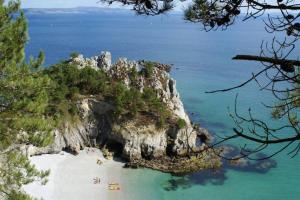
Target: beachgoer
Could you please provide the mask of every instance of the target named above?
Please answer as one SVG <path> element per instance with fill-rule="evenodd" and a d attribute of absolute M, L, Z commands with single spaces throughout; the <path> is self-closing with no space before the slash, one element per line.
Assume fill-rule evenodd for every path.
<path fill-rule="evenodd" d="M 94 184 L 100 184 L 101 181 L 99 177 L 95 177 L 94 180 Z"/>

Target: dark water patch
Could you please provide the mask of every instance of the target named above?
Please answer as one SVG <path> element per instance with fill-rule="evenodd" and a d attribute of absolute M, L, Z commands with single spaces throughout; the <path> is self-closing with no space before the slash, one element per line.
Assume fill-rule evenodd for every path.
<path fill-rule="evenodd" d="M 184 176 L 180 177 L 173 177 L 166 182 L 163 186 L 163 189 L 167 191 L 175 191 L 179 189 L 186 189 L 190 188 L 195 185 L 202 185 L 204 186 L 208 184 L 217 185 L 223 185 L 225 181 L 229 177 L 227 177 L 225 172 L 222 168 L 222 170 L 203 170 L 203 171 Z"/>
<path fill-rule="evenodd" d="M 200 126 L 206 128 L 206 129 L 217 130 L 224 130 L 224 131 L 229 129 L 229 128 L 225 123 L 219 122 L 214 122 L 206 120 L 203 120 L 206 118 L 200 114 L 200 113 L 189 110 L 187 112 L 190 118 L 193 122 L 193 123 L 200 124 Z"/>
<path fill-rule="evenodd" d="M 267 159 L 269 160 L 264 160 L 256 161 L 253 163 L 250 162 L 245 165 L 239 166 L 241 165 L 227 165 L 228 169 L 232 169 L 236 171 L 248 172 L 252 172 L 261 174 L 265 174 L 269 172 L 272 168 L 276 168 L 277 167 L 277 163 L 276 161 L 272 159 Z"/>
<path fill-rule="evenodd" d="M 202 126 L 209 129 L 213 129 L 226 130 L 229 128 L 227 125 L 221 122 L 211 122 L 202 120 L 200 123 L 201 125 L 202 123 Z"/>
<path fill-rule="evenodd" d="M 218 185 L 223 185 L 224 183 L 228 178 L 226 175 L 226 171 L 225 169 L 221 169 L 219 170 L 206 170 L 192 174 L 187 176 L 191 183 L 195 185 L 195 184 L 200 185 L 205 185 L 209 184 Z"/>
<path fill-rule="evenodd" d="M 259 152 L 252 156 L 256 158 L 256 160 L 250 160 L 246 158 L 242 158 L 238 160 L 229 160 L 223 159 L 223 168 L 227 169 L 231 169 L 236 171 L 251 172 L 262 174 L 264 174 L 268 172 L 273 168 L 277 168 L 277 163 L 275 159 L 269 158 L 271 159 L 262 159 L 267 157 L 267 155 L 262 152 Z M 226 145 L 225 149 L 226 153 L 224 153 L 224 157 L 228 158 L 232 158 L 237 157 L 240 155 L 240 149 L 237 147 L 233 145 Z"/>
<path fill-rule="evenodd" d="M 194 96 L 193 97 L 189 97 L 185 99 L 184 98 L 184 102 L 187 102 L 188 105 L 195 105 L 202 104 L 204 101 Z"/>
<path fill-rule="evenodd" d="M 252 173 L 259 174 L 266 174 L 272 169 L 277 167 L 277 163 L 274 159 L 258 160 L 254 160 L 254 161 L 246 159 L 242 159 L 238 161 L 232 161 L 223 159 L 223 165 L 221 169 L 215 170 L 205 170 L 187 175 L 183 176 L 173 176 L 163 185 L 163 189 L 167 191 L 175 191 L 179 189 L 186 189 L 191 187 L 195 185 L 199 185 L 204 186 L 209 184 L 217 186 L 225 184 L 228 179 L 227 173 L 231 170 L 242 172 Z M 228 158 L 236 156 L 240 151 L 238 147 L 231 145 L 227 145 L 227 151 L 225 155 Z M 266 155 L 260 152 L 255 155 L 257 159 L 266 157 Z"/>
<path fill-rule="evenodd" d="M 188 189 L 188 188 L 192 187 L 192 184 L 190 180 L 186 177 L 172 177 L 172 178 L 168 180 L 164 185 L 163 183 L 163 189 L 167 191 L 175 191 L 180 188 L 184 189 Z"/>
<path fill-rule="evenodd" d="M 200 115 L 198 112 L 194 112 L 193 110 L 187 110 L 188 115 L 193 122 L 196 123 L 200 123 L 201 116 Z"/>

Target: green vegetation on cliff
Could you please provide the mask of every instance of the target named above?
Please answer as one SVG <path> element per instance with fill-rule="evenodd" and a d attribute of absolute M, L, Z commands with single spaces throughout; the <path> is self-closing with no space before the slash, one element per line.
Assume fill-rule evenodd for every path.
<path fill-rule="evenodd" d="M 146 62 L 144 67 L 141 71 L 141 74 L 145 76 L 147 78 L 151 78 L 149 77 L 153 76 L 154 70 L 154 63 L 150 62 Z"/>
<path fill-rule="evenodd" d="M 63 125 L 66 121 L 71 122 L 78 118 L 78 110 L 76 106 L 76 101 L 83 97 L 83 95 L 94 95 L 106 92 L 106 78 L 105 74 L 100 71 L 95 71 L 94 69 L 87 67 L 82 69 L 78 69 L 75 65 L 68 64 L 70 63 L 66 61 L 53 66 L 46 69 L 42 72 L 44 76 L 48 76 L 51 80 L 52 84 L 48 89 L 49 99 L 50 103 L 47 109 L 47 114 L 54 117 L 57 126 Z"/>
<path fill-rule="evenodd" d="M 58 125 L 64 124 L 66 120 L 72 121 L 77 118 L 78 110 L 76 105 L 76 101 L 91 95 L 102 99 L 113 104 L 115 108 L 113 115 L 114 119 L 120 119 L 124 120 L 136 117 L 141 113 L 146 113 L 156 120 L 158 127 L 163 127 L 170 114 L 166 105 L 158 98 L 155 90 L 151 88 L 144 88 L 142 93 L 138 88 L 133 86 L 129 88 L 120 81 L 109 77 L 107 74 L 100 69 L 96 70 L 91 67 L 78 68 L 78 66 L 69 61 L 65 61 L 43 70 L 43 75 L 49 77 L 51 80 L 52 84 L 48 91 L 50 103 L 47 109 L 49 116 L 54 116 Z M 133 81 L 139 75 L 132 70 L 132 77 Z"/>
<path fill-rule="evenodd" d="M 185 120 L 180 118 L 179 120 L 178 118 L 177 124 L 178 128 L 182 129 L 183 128 L 186 126 L 186 121 Z"/>

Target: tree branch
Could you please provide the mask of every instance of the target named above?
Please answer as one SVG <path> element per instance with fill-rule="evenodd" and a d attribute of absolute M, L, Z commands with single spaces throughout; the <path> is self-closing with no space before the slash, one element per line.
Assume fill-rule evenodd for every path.
<path fill-rule="evenodd" d="M 282 3 L 283 4 L 275 5 L 268 4 L 257 2 L 259 1 L 249 0 L 247 1 L 250 3 L 251 5 L 251 3 L 262 8 L 263 9 L 273 9 L 288 10 L 299 10 L 300 8 L 299 6 L 293 5 L 286 5 Z"/>
<path fill-rule="evenodd" d="M 300 61 L 296 60 L 279 59 L 272 58 L 268 57 L 257 56 L 249 55 L 237 55 L 231 59 L 236 60 L 242 60 L 255 61 L 266 62 L 280 65 L 289 63 L 290 64 L 300 67 Z"/>
<path fill-rule="evenodd" d="M 246 135 L 239 131 L 235 128 L 233 128 L 234 132 L 239 136 L 246 139 L 259 143 L 266 144 L 275 144 L 287 142 L 293 141 L 300 140 L 300 136 L 299 134 L 293 137 L 285 138 L 281 139 L 269 140 L 264 140 L 256 138 Z"/>

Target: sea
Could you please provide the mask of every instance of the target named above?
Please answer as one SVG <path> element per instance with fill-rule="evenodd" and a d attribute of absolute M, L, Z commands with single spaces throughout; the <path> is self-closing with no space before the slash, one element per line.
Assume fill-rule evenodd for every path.
<path fill-rule="evenodd" d="M 250 107 L 252 115 L 257 119 L 263 120 L 274 127 L 279 126 L 283 121 L 276 121 L 271 118 L 270 111 L 263 104 L 275 105 L 273 95 L 265 91 L 260 91 L 256 83 L 251 83 L 240 89 L 228 92 L 210 94 L 205 91 L 209 91 L 231 87 L 241 83 L 249 78 L 262 67 L 258 62 L 236 61 L 230 59 L 238 54 L 259 54 L 262 41 L 271 42 L 274 34 L 267 33 L 264 28 L 263 18 L 243 22 L 238 19 L 234 25 L 224 30 L 205 32 L 200 24 L 187 22 L 183 18 L 182 13 L 172 13 L 153 17 L 137 16 L 131 10 L 111 9 L 77 8 L 74 9 L 26 9 L 25 13 L 29 24 L 29 40 L 26 49 L 26 55 L 37 56 L 39 51 L 44 51 L 46 56 L 45 67 L 69 58 L 70 53 L 78 52 L 87 57 L 99 55 L 101 51 L 111 51 L 114 61 L 120 57 L 136 60 L 150 60 L 173 65 L 171 75 L 176 81 L 178 90 L 186 110 L 193 122 L 208 129 L 217 138 L 233 134 L 234 121 L 229 115 L 234 112 L 236 106 L 238 114 L 248 117 Z M 292 147 L 266 161 L 251 161 L 251 164 L 243 168 L 236 168 L 225 165 L 220 171 L 205 171 L 182 176 L 176 176 L 147 169 L 130 169 L 122 171 L 124 199 L 137 200 L 298 200 L 300 196 L 300 155 L 293 158 L 287 154 Z M 227 143 L 236 147 L 240 147 L 246 144 L 251 148 L 255 145 L 241 139 L 235 139 Z M 258 158 L 269 155 L 281 147 L 277 145 L 269 147 L 259 154 Z M 296 59 L 300 51 L 296 49 L 293 55 Z"/>

